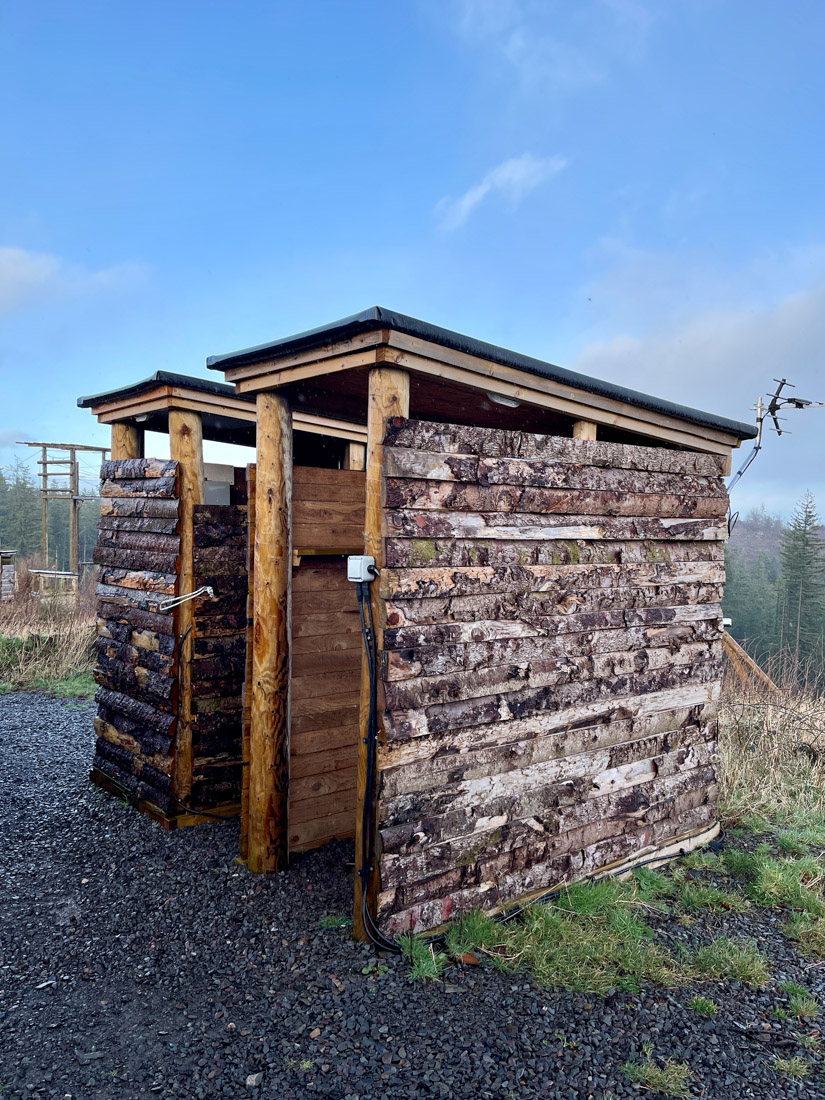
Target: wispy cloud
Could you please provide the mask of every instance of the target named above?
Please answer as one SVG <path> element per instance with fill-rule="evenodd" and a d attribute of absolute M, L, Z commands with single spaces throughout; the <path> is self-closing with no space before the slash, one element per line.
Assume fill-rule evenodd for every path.
<path fill-rule="evenodd" d="M 140 280 L 145 273 L 145 268 L 139 264 L 125 263 L 94 271 L 67 262 L 53 254 L 32 251 L 16 247 L 0 247 L 0 316 L 15 314 L 35 306 L 61 300 L 67 297 L 117 289 Z"/>
<path fill-rule="evenodd" d="M 575 8 L 575 18 L 568 18 L 571 9 L 538 0 L 455 0 L 455 30 L 464 41 L 489 49 L 500 55 L 513 69 L 525 91 L 571 91 L 603 82 L 615 58 L 635 55 L 644 45 L 654 17 L 640 0 L 582 0 Z"/>
<path fill-rule="evenodd" d="M 566 160 L 560 156 L 540 158 L 526 152 L 521 156 L 506 160 L 487 173 L 482 180 L 456 199 L 446 197 L 440 200 L 436 209 L 444 229 L 453 230 L 461 226 L 481 203 L 493 196 L 499 195 L 511 210 L 516 208 L 523 198 L 566 167 Z"/>

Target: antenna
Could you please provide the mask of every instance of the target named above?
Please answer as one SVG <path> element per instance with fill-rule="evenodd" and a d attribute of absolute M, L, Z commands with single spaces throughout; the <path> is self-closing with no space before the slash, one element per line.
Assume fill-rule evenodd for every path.
<path fill-rule="evenodd" d="M 729 494 L 750 466 L 763 446 L 763 433 L 764 421 L 769 417 L 773 422 L 773 429 L 777 435 L 790 434 L 780 425 L 786 418 L 778 415 L 782 409 L 794 409 L 821 408 L 825 407 L 825 402 L 816 402 L 783 393 L 785 387 L 796 388 L 786 378 L 772 379 L 778 384 L 775 392 L 769 397 L 767 405 L 760 394 L 755 405 L 757 434 L 753 449 L 742 466 L 729 482 L 727 488 Z"/>

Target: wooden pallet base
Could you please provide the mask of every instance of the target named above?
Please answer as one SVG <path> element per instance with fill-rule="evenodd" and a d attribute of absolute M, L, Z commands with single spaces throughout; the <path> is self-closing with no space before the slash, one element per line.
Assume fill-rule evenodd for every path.
<path fill-rule="evenodd" d="M 217 817 L 232 819 L 240 814 L 240 804 L 236 802 L 218 804 L 204 809 L 204 814 L 182 811 L 175 814 L 168 814 L 146 799 L 136 799 L 132 793 L 112 779 L 93 767 L 90 772 L 90 779 L 92 783 L 123 801 L 131 805 L 168 831 L 189 826 L 217 823 Z"/>

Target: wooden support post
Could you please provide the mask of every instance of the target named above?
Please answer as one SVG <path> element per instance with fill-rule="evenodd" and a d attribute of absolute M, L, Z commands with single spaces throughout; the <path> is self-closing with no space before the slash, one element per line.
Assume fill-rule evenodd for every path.
<path fill-rule="evenodd" d="M 48 528 L 48 449 L 44 445 L 41 450 L 41 540 L 42 568 L 49 569 Z"/>
<path fill-rule="evenodd" d="M 77 453 L 74 448 L 70 448 L 69 483 L 70 492 L 69 509 L 69 571 L 79 576 L 79 510 L 82 502 L 79 498 L 79 465 L 77 459 Z"/>
<path fill-rule="evenodd" d="M 143 451 L 144 435 L 143 430 L 130 422 L 122 421 L 111 424 L 111 459 L 130 459 L 144 457 Z"/>
<path fill-rule="evenodd" d="M 250 729 L 248 870 L 260 873 L 286 870 L 288 862 L 289 738 L 289 707 L 291 628 L 291 601 L 292 423 L 287 399 L 276 392 L 263 392 L 257 397 L 257 451 L 255 505 L 253 651 Z"/>
<path fill-rule="evenodd" d="M 597 425 L 593 422 L 585 420 L 576 420 L 573 425 L 573 438 L 584 440 L 596 440 L 597 436 Z"/>
<path fill-rule="evenodd" d="M 251 715 L 253 688 L 253 636 L 254 614 L 254 552 L 256 485 L 256 466 L 251 464 L 246 467 L 247 515 L 247 614 L 245 672 L 243 695 L 242 759 L 243 765 L 241 799 L 241 820 L 239 850 L 241 860 L 248 861 L 249 821 L 249 794 Z"/>
<path fill-rule="evenodd" d="M 350 442 L 346 445 L 343 467 L 344 469 L 353 470 L 366 470 L 366 444 L 354 442 Z"/>
<path fill-rule="evenodd" d="M 408 372 L 390 367 L 377 367 L 370 370 L 368 397 L 368 436 L 366 448 L 366 511 L 364 553 L 373 556 L 379 570 L 385 566 L 385 533 L 383 479 L 383 444 L 387 419 L 395 416 L 408 417 L 410 384 Z M 353 934 L 356 939 L 365 940 L 367 936 L 362 917 L 362 892 L 359 874 L 362 864 L 362 816 L 367 784 L 367 747 L 365 742 L 369 709 L 369 680 L 366 659 L 362 657 L 360 724 L 361 736 L 359 740 L 355 834 L 355 880 Z M 371 586 L 371 599 L 379 652 L 383 644 L 384 606 L 378 595 L 378 585 L 374 582 Z M 369 885 L 367 902 L 371 912 L 375 914 L 378 885 L 378 873 L 375 867 Z M 379 687 L 379 709 L 381 704 Z"/>
<path fill-rule="evenodd" d="M 179 595 L 186 595 L 194 590 L 193 535 L 194 506 L 204 502 L 203 444 L 201 415 L 194 412 L 171 409 L 169 415 L 170 454 L 179 464 L 179 483 L 180 503 L 179 518 L 180 538 Z M 177 798 L 187 804 L 191 793 L 193 764 L 192 737 L 191 682 L 191 663 L 194 645 L 194 602 L 190 600 L 181 604 L 178 610 L 178 712 L 175 760 L 174 793 Z"/>

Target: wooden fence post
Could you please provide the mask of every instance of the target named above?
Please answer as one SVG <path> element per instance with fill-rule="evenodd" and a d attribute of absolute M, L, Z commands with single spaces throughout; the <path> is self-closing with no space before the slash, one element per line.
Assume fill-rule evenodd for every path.
<path fill-rule="evenodd" d="M 170 455 L 179 463 L 180 525 L 180 559 L 178 585 L 178 595 L 185 595 L 193 591 L 194 584 L 193 537 L 193 518 L 195 505 L 202 504 L 204 497 L 203 445 L 201 415 L 195 412 L 171 409 L 169 415 Z M 194 604 L 191 600 L 181 604 L 177 612 L 178 658 L 178 713 L 176 733 L 174 795 L 187 805 L 191 793 L 193 766 L 192 735 L 191 663 L 194 646 Z"/>
<path fill-rule="evenodd" d="M 291 601 L 292 423 L 287 399 L 274 391 L 257 395 L 257 446 L 255 511 L 252 697 L 250 724 L 248 868 L 257 873 L 285 870 L 288 864 L 289 722 L 291 623 Z"/>
<path fill-rule="evenodd" d="M 373 556 L 379 570 L 385 566 L 385 530 L 383 480 L 383 443 L 388 417 L 409 417 L 409 374 L 405 371 L 389 367 L 377 367 L 370 370 L 368 396 L 368 433 L 366 459 L 366 511 L 364 553 Z M 362 892 L 359 874 L 362 864 L 362 816 L 367 784 L 367 747 L 365 743 L 369 708 L 369 678 L 365 656 L 362 660 L 360 723 L 361 734 L 358 747 L 355 854 L 355 882 L 353 924 L 353 937 L 363 940 L 367 938 L 362 915 Z M 378 585 L 375 581 L 371 586 L 371 598 L 378 650 L 382 647 L 384 620 L 383 604 L 378 595 Z M 378 879 L 377 868 L 371 879 L 368 891 L 368 907 L 375 914 Z"/>

